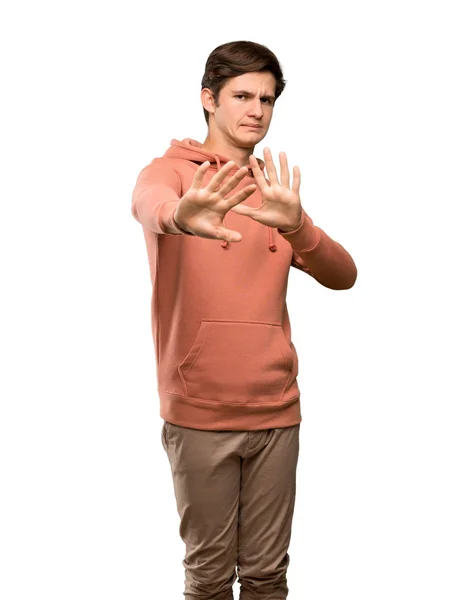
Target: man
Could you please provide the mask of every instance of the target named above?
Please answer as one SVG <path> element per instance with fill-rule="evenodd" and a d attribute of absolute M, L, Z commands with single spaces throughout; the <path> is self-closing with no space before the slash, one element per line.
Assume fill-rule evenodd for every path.
<path fill-rule="evenodd" d="M 185 600 L 231 600 L 233 583 L 239 576 L 240 600 L 285 600 L 288 593 L 286 573 L 290 559 L 288 552 L 294 506 L 301 416 L 297 353 L 293 343 L 285 297 L 290 266 L 311 276 L 324 286 L 336 290 L 351 289 L 357 277 L 356 265 L 347 251 L 312 222 L 300 202 L 300 169 L 295 165 L 291 184 L 286 154 L 280 153 L 280 179 L 269 148 L 264 148 L 264 161 L 253 156 L 254 148 L 267 134 L 276 102 L 285 85 L 278 59 L 267 47 L 244 40 L 221 45 L 209 55 L 202 83 L 201 100 L 209 131 L 203 144 L 193 139 L 173 140 L 169 149 L 140 172 L 132 198 L 132 215 L 143 225 L 152 281 L 152 332 L 156 358 L 160 414 L 164 421 L 161 440 L 170 462 L 182 538 L 185 543 Z"/>

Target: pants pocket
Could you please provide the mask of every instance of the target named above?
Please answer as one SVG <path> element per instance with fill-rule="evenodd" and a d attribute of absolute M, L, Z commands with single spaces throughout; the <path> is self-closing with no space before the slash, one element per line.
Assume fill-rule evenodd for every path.
<path fill-rule="evenodd" d="M 201 399 L 226 403 L 249 403 L 282 401 L 285 389 L 291 381 L 295 364 L 294 353 L 285 335 L 280 323 L 225 320 L 202 319 L 194 341 L 186 356 L 178 366 L 178 371 L 184 387 L 185 394 Z"/>

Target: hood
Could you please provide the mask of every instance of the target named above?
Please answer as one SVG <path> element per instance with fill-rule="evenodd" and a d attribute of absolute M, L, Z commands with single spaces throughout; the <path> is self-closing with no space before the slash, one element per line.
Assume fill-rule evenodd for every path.
<path fill-rule="evenodd" d="M 174 139 L 171 140 L 169 149 L 165 152 L 163 156 L 169 158 L 175 158 L 188 160 L 200 164 L 208 160 L 212 169 L 219 171 L 222 165 L 232 159 L 223 155 L 214 153 L 203 148 L 201 143 L 191 138 L 185 138 L 181 141 Z M 265 226 L 268 232 L 268 249 L 273 252 L 277 250 L 274 240 L 276 233 L 276 228 Z M 261 171 L 264 171 L 265 165 L 263 160 L 256 158 Z M 246 165 L 249 170 L 247 177 L 254 178 L 250 162 Z M 225 240 L 221 240 L 221 245 L 224 249 L 228 249 L 229 243 Z M 237 172 L 241 168 L 236 165 L 231 169 L 230 174 Z M 222 222 L 226 228 L 226 214 Z"/>

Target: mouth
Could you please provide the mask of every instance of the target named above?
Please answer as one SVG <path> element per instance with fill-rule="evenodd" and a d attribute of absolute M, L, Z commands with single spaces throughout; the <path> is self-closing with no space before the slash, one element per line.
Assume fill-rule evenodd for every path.
<path fill-rule="evenodd" d="M 251 129 L 258 130 L 256 129 L 261 129 L 261 126 L 249 125 L 243 125 L 243 126 L 248 128 Z"/>

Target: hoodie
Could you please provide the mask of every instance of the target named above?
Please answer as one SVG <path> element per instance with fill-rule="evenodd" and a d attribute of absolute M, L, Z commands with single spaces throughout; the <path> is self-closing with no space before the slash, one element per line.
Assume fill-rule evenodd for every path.
<path fill-rule="evenodd" d="M 302 421 L 298 381 L 298 355 L 292 339 L 286 297 L 290 267 L 311 276 L 324 286 L 335 290 L 352 288 L 357 276 L 355 263 L 349 253 L 315 224 L 303 208 L 300 225 L 294 230 L 287 232 L 263 225 L 249 217 L 228 210 L 223 221 L 225 227 L 242 233 L 242 241 L 233 243 L 196 236 L 179 228 L 173 217 L 180 198 L 186 193 L 199 166 L 208 159 L 210 166 L 203 179 L 203 187 L 230 158 L 205 150 L 197 140 L 186 138 L 181 141 L 173 139 L 164 155 L 156 158 L 139 172 L 132 196 L 131 214 L 143 227 L 152 285 L 151 324 L 156 363 L 157 388 L 161 418 L 176 425 L 200 430 L 258 430 L 296 425 Z M 241 203 L 253 207 L 262 205 L 259 187 Z M 234 194 L 254 181 L 252 169 L 248 163 L 249 172 L 229 194 Z M 239 169 L 236 164 L 223 183 Z M 260 169 L 264 170 L 265 162 L 257 158 Z"/>

